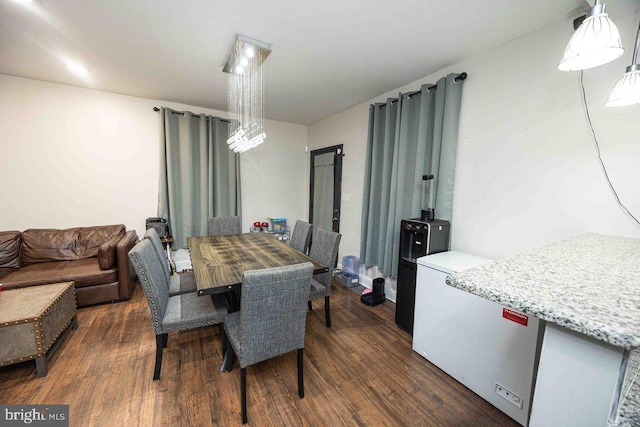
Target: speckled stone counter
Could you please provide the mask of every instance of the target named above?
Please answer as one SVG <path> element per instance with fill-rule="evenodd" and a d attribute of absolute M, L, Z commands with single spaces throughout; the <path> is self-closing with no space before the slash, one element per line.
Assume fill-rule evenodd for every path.
<path fill-rule="evenodd" d="M 640 347 L 640 239 L 588 233 L 450 276 L 446 281 L 449 285 L 536 317 L 616 346 L 628 349 Z"/>

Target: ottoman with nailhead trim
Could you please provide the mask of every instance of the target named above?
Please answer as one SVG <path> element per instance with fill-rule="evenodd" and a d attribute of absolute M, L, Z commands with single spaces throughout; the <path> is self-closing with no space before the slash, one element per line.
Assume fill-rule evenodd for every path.
<path fill-rule="evenodd" d="M 0 344 L 0 366 L 12 364 L 35 359 L 38 377 L 45 377 L 47 372 L 46 365 L 47 360 L 55 350 L 70 328 L 77 329 L 75 286 L 73 282 L 58 283 L 0 291 Z"/>

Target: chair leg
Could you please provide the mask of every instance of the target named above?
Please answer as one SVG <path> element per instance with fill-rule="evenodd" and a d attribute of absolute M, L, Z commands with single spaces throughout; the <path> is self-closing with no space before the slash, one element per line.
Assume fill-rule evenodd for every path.
<path fill-rule="evenodd" d="M 241 368 L 241 391 L 242 421 L 245 425 L 248 421 L 247 413 L 246 390 L 246 368 Z"/>
<path fill-rule="evenodd" d="M 325 296 L 325 309 L 326 325 L 328 328 L 331 327 L 330 310 L 330 296 Z"/>
<path fill-rule="evenodd" d="M 156 336 L 156 356 L 154 374 L 153 380 L 157 380 L 160 378 L 160 374 L 162 362 L 163 349 L 165 346 L 166 339 L 168 334 L 161 334 Z"/>
<path fill-rule="evenodd" d="M 227 342 L 227 338 L 223 323 L 221 323 L 222 324 L 219 324 L 220 329 L 222 348 L 222 350 L 223 358 L 226 352 L 228 343 Z"/>
<path fill-rule="evenodd" d="M 231 372 L 235 363 L 236 359 L 236 355 L 230 343 L 228 343 L 228 346 L 226 354 L 228 354 L 228 360 L 227 364 L 228 372 Z"/>
<path fill-rule="evenodd" d="M 299 349 L 298 348 L 297 354 L 298 382 L 298 388 L 299 396 L 300 398 L 304 398 L 304 392 L 303 369 L 303 348 Z"/>
<path fill-rule="evenodd" d="M 312 311 L 312 302 L 310 301 L 308 301 L 308 311 Z"/>

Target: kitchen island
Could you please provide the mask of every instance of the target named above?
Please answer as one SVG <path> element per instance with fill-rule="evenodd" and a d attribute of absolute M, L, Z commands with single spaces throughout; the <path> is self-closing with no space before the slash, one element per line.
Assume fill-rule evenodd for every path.
<path fill-rule="evenodd" d="M 634 381 L 638 365 L 638 355 L 634 350 L 640 346 L 640 239 L 628 238 L 588 233 L 450 276 L 446 284 L 546 321 L 544 336 L 538 367 L 530 420 L 530 426 L 574 426 L 637 425 L 640 421 L 638 402 L 638 381 Z"/>

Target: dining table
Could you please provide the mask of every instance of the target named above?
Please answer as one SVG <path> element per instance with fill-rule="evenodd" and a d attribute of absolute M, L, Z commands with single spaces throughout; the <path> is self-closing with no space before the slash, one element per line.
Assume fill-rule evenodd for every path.
<path fill-rule="evenodd" d="M 244 233 L 235 234 L 191 237 L 187 239 L 188 246 L 197 287 L 197 295 L 202 296 L 217 294 L 226 294 L 230 312 L 236 311 L 240 309 L 241 288 L 244 271 L 281 267 L 308 262 L 314 264 L 314 274 L 329 272 L 329 267 L 266 233 Z M 224 360 L 221 371 L 231 371 L 233 362 L 228 351 L 225 351 Z"/>

